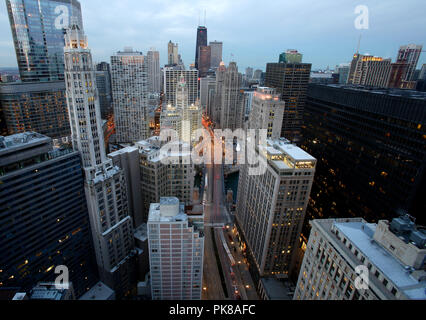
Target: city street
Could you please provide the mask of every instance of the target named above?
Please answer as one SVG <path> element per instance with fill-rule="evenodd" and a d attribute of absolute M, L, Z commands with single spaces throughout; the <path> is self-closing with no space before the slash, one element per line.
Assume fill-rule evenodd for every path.
<path fill-rule="evenodd" d="M 224 202 L 225 197 L 224 190 L 224 181 L 223 168 L 222 164 L 207 164 L 205 172 L 207 176 L 205 183 L 203 197 L 205 221 L 205 248 L 204 271 L 203 299 L 224 299 L 226 290 L 228 299 L 234 299 L 253 300 L 258 299 L 247 265 L 243 261 L 242 254 L 239 250 L 238 245 L 229 240 L 229 235 L 232 235 L 231 228 L 232 221 Z M 226 289 L 222 288 L 220 273 L 218 265 L 222 269 L 223 275 L 226 285 Z M 220 262 L 217 261 L 215 251 L 216 246 Z M 209 130 L 211 137 L 213 133 L 209 126 L 204 127 Z M 230 257 L 224 247 L 224 242 L 230 253 Z M 212 149 L 211 154 L 214 154 L 214 147 L 212 143 Z"/>

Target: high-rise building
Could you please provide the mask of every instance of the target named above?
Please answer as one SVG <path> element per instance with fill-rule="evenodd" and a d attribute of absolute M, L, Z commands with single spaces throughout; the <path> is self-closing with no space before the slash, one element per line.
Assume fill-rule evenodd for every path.
<path fill-rule="evenodd" d="M 211 47 L 209 46 L 200 46 L 199 49 L 198 63 L 199 77 L 205 77 L 210 68 L 211 64 Z"/>
<path fill-rule="evenodd" d="M 255 90 L 257 89 L 255 88 L 244 88 L 244 104 L 245 118 L 249 119 L 248 118 L 252 109 L 252 104 Z"/>
<path fill-rule="evenodd" d="M 397 60 L 397 62 L 403 62 L 408 64 L 408 68 L 406 74 L 405 81 L 411 81 L 415 80 L 414 77 L 414 73 L 416 69 L 420 55 L 422 51 L 423 47 L 422 45 L 409 44 L 409 45 L 400 46 L 398 53 Z"/>
<path fill-rule="evenodd" d="M 58 275 L 55 271 L 56 266 L 65 265 L 69 271 L 69 280 L 73 285 L 77 298 L 83 294 L 98 281 L 98 277 L 91 236 L 88 211 L 84 194 L 84 180 L 79 153 L 69 148 L 53 148 L 51 138 L 37 133 L 27 132 L 0 138 L 0 227 L 0 245 L 2 249 L 0 253 L 0 287 L 17 287 L 27 291 L 42 281 L 54 281 Z"/>
<path fill-rule="evenodd" d="M 281 53 L 279 57 L 279 63 L 302 63 L 302 61 L 303 55 L 296 50 L 292 49 L 290 49 L 285 52 Z"/>
<path fill-rule="evenodd" d="M 261 79 L 262 71 L 263 70 L 257 69 L 254 71 L 253 78 L 253 79 L 259 81 Z"/>
<path fill-rule="evenodd" d="M 245 75 L 248 80 L 252 79 L 253 77 L 253 70 L 254 72 L 253 68 L 249 67 L 247 67 L 245 71 Z"/>
<path fill-rule="evenodd" d="M 206 111 L 209 116 L 211 116 L 211 112 L 208 108 L 208 106 L 212 104 L 210 103 L 209 99 L 211 95 L 210 92 L 215 89 L 216 81 L 215 77 L 213 76 L 209 76 L 200 79 L 200 105 L 203 111 Z"/>
<path fill-rule="evenodd" d="M 185 80 L 188 91 L 188 104 L 195 104 L 198 98 L 198 70 L 177 70 L 173 68 L 165 67 L 164 70 L 164 94 L 165 98 L 164 102 L 167 104 L 176 105 L 176 97 L 177 87 L 179 83 L 181 75 Z"/>
<path fill-rule="evenodd" d="M 368 223 L 361 218 L 343 219 L 323 219 L 311 221 L 312 228 L 293 300 L 426 300 L 425 263 L 426 253 L 425 249 L 426 237 L 424 230 L 417 229 L 409 217 L 404 216 L 391 221 L 381 220 L 378 224 Z M 367 283 L 360 281 L 357 272 L 360 267 L 365 269 L 363 276 L 368 277 L 368 285 L 366 288 L 357 287 L 360 283 L 365 287 Z"/>
<path fill-rule="evenodd" d="M 225 63 L 221 62 L 218 69 L 216 71 L 216 81 L 214 93 L 213 104 L 212 112 L 211 117 L 213 121 L 217 124 L 220 124 L 221 119 L 222 99 L 222 95 L 224 83 L 226 68 Z"/>
<path fill-rule="evenodd" d="M 419 74 L 419 76 L 418 80 L 426 80 L 426 64 L 423 64 Z"/>
<path fill-rule="evenodd" d="M 276 93 L 276 89 L 264 87 L 258 87 L 253 94 L 252 105 L 248 123 L 248 129 L 262 129 L 267 130 L 267 138 L 275 140 L 280 138 L 283 118 L 283 114 L 285 109 L 285 102 L 280 99 L 280 95 Z"/>
<path fill-rule="evenodd" d="M 6 2 L 15 48 L 20 77 L 23 82 L 40 81 L 51 81 L 64 80 L 64 31 L 69 25 L 71 17 L 78 21 L 79 25 L 83 28 L 80 3 L 75 0 L 7 0 Z"/>
<path fill-rule="evenodd" d="M 201 128 L 202 113 L 202 109 L 199 104 L 199 100 L 194 104 L 189 105 L 188 98 L 188 87 L 182 74 L 176 89 L 176 104 L 172 106 L 169 103 L 162 111 L 160 121 L 160 129 L 172 129 L 176 131 L 183 142 L 190 143 L 195 142 L 195 137 L 194 135 L 196 130 Z"/>
<path fill-rule="evenodd" d="M 216 69 L 218 68 L 222 59 L 223 44 L 222 42 L 214 41 L 213 42 L 209 42 L 209 46 L 211 49 L 211 59 L 210 64 L 211 68 Z"/>
<path fill-rule="evenodd" d="M 296 146 L 282 138 L 278 140 L 268 139 L 266 146 L 256 147 L 256 156 L 261 157 L 266 161 L 266 170 L 264 174 L 250 174 L 249 164 L 241 165 L 237 199 L 236 219 L 237 226 L 247 247 L 250 270 L 255 281 L 258 282 L 260 277 L 275 276 L 279 278 L 287 278 L 293 271 L 295 260 L 295 253 L 298 245 L 315 171 L 316 159 Z"/>
<path fill-rule="evenodd" d="M 218 84 L 216 94 L 219 98 L 218 101 L 220 104 L 220 127 L 223 129 L 229 129 L 234 130 L 243 127 L 244 113 L 244 96 L 240 89 L 242 81 L 242 76 L 239 72 L 235 62 L 230 62 L 230 63 L 223 75 L 223 83 L 219 91 L 219 86 Z"/>
<path fill-rule="evenodd" d="M 189 144 L 178 141 L 173 142 L 175 149 L 180 151 L 174 151 L 167 155 L 161 153 L 161 149 L 164 145 L 156 135 L 144 141 L 137 142 L 136 145 L 139 149 L 140 157 L 141 187 L 143 207 L 143 211 L 146 219 L 149 209 L 150 204 L 160 202 L 160 197 L 167 196 L 173 196 L 178 198 L 187 205 L 191 205 L 193 201 L 194 175 L 194 163 L 182 161 L 181 163 L 173 161 L 180 158 L 189 160 L 191 153 Z"/>
<path fill-rule="evenodd" d="M 305 104 L 307 91 L 311 70 L 311 64 L 301 63 L 295 63 L 291 64 L 285 63 L 268 63 L 266 69 L 265 81 L 264 85 L 268 87 L 275 88 L 280 95 L 281 93 L 281 98 L 285 103 L 285 108 L 281 133 L 281 137 L 284 137 L 293 142 L 298 143 L 300 140 L 301 128 L 303 124 L 303 112 Z"/>
<path fill-rule="evenodd" d="M 148 91 L 147 70 L 147 66 L 146 59 L 141 52 L 137 52 L 130 48 L 125 48 L 123 52 L 119 52 L 115 55 L 111 57 L 111 70 L 112 86 L 113 104 L 116 133 L 116 143 L 131 143 L 148 138 L 149 134 L 149 124 L 147 100 Z"/>
<path fill-rule="evenodd" d="M 322 159 L 317 166 L 317 171 L 311 195 L 312 201 L 308 209 L 309 219 L 336 217 L 361 217 L 369 221 L 376 222 L 381 219 L 392 219 L 401 210 L 410 212 L 420 224 L 425 224 L 424 213 L 426 209 L 424 198 L 426 164 L 424 160 L 426 156 L 426 127 L 424 123 L 426 116 L 426 93 L 406 90 L 388 89 L 371 89 L 346 85 L 318 85 L 310 84 L 308 92 L 308 97 L 305 109 L 302 148 L 318 159 Z"/>
<path fill-rule="evenodd" d="M 118 298 L 125 296 L 135 287 L 135 272 L 134 265 L 136 258 L 134 249 L 133 224 L 128 204 L 127 185 L 123 171 L 119 167 L 113 166 L 112 160 L 107 158 L 105 151 L 97 88 L 91 53 L 87 43 L 87 38 L 77 24 L 73 23 L 66 32 L 65 41 L 65 79 L 67 91 L 67 97 L 71 126 L 73 147 L 81 153 L 85 175 L 85 191 L 97 263 L 101 280 L 115 291 Z M 132 63 L 140 57 L 119 56 L 113 60 L 113 73 L 119 60 Z M 130 64 L 123 68 L 128 73 L 127 66 L 134 67 Z M 113 81 L 114 91 L 117 85 Z M 126 78 L 130 78 L 129 74 Z"/>
<path fill-rule="evenodd" d="M 147 71 L 148 87 L 148 91 L 151 93 L 160 93 L 161 91 L 161 78 L 160 61 L 159 52 L 154 49 L 151 49 L 151 50 L 147 52 Z"/>
<path fill-rule="evenodd" d="M 348 80 L 350 68 L 350 64 L 340 64 L 338 67 L 337 65 L 335 71 L 338 75 L 338 79 L 339 78 L 338 82 L 341 84 L 346 84 Z"/>
<path fill-rule="evenodd" d="M 102 119 L 107 119 L 113 114 L 112 103 L 112 96 L 111 79 L 110 66 L 107 62 L 102 62 L 96 65 L 96 82 L 98 91 L 101 114 Z"/>
<path fill-rule="evenodd" d="M 392 63 L 387 87 L 392 88 L 401 88 L 404 80 L 405 80 L 409 65 L 407 63 L 403 62 L 399 62 L 395 63 Z"/>
<path fill-rule="evenodd" d="M 391 59 L 386 59 L 369 55 L 363 55 L 356 53 L 353 58 L 350 69 L 348 80 L 348 84 L 362 85 L 374 87 L 379 87 L 383 88 L 388 86 L 391 69 Z"/>
<path fill-rule="evenodd" d="M 179 199 L 175 197 L 162 197 L 159 203 L 152 203 L 150 206 L 148 222 L 148 233 L 150 264 L 152 300 L 201 300 L 203 267 L 204 245 L 204 236 L 203 231 L 198 228 L 196 224 L 191 224 L 191 219 L 185 212 L 185 208 L 184 204 L 179 203 Z"/>
<path fill-rule="evenodd" d="M 64 81 L 47 81 L 49 82 L 13 83 L 0 84 L 0 103 L 2 107 L 5 123 L 8 129 L 9 134 L 24 133 L 22 132 L 33 131 L 54 138 L 68 137 L 70 134 L 70 128 L 66 103 L 65 86 Z"/>
<path fill-rule="evenodd" d="M 142 202 L 140 184 L 140 178 L 139 151 L 137 147 L 129 146 L 108 154 L 108 156 L 112 161 L 113 165 L 121 168 L 124 174 L 127 187 L 127 194 L 129 210 L 133 220 L 133 225 L 136 230 L 143 222 Z"/>
<path fill-rule="evenodd" d="M 168 65 L 177 65 L 179 62 L 178 46 L 177 42 L 176 44 L 174 43 L 170 40 L 168 44 Z"/>
<path fill-rule="evenodd" d="M 197 29 L 196 45 L 195 56 L 195 69 L 199 70 L 199 63 L 198 65 L 199 57 L 199 48 L 202 46 L 207 46 L 207 28 L 204 26 L 199 26 Z"/>

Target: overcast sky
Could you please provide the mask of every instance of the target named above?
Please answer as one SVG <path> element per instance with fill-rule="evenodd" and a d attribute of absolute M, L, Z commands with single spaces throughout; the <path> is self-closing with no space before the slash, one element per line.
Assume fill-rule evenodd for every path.
<path fill-rule="evenodd" d="M 426 45 L 426 0 L 205 0 L 79 0 L 82 6 L 83 24 L 95 61 L 109 61 L 112 54 L 128 45 L 144 53 L 152 47 L 160 51 L 161 65 L 166 64 L 168 40 L 179 43 L 179 51 L 186 66 L 194 62 L 196 31 L 200 15 L 203 25 L 205 9 L 207 14 L 208 41 L 218 40 L 224 42 L 223 59 L 227 64 L 231 59 L 232 52 L 241 72 L 248 66 L 264 70 L 267 62 L 277 62 L 279 53 L 287 49 L 296 49 L 303 54 L 303 61 L 313 63 L 313 69 L 333 67 L 337 64 L 350 61 L 356 49 L 359 37 L 362 32 L 360 52 L 395 59 L 399 45 L 413 43 Z M 16 62 L 8 16 L 4 0 L 0 0 L 0 67 L 16 67 Z M 357 5 L 366 5 L 369 10 L 369 30 L 356 30 L 354 23 L 356 18 L 355 9 Z M 426 54 L 422 53 L 418 67 L 426 61 Z"/>

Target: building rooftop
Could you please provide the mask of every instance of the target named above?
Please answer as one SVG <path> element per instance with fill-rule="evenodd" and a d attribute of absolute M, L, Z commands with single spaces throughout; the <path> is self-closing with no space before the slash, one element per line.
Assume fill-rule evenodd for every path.
<path fill-rule="evenodd" d="M 138 239 L 139 241 L 143 242 L 147 240 L 148 239 L 147 230 L 147 225 L 148 224 L 144 223 L 139 226 L 139 227 L 135 229 L 134 233 L 134 237 Z"/>
<path fill-rule="evenodd" d="M 185 213 L 185 207 L 184 203 L 180 203 L 176 197 L 160 197 L 160 203 L 151 203 L 149 211 L 148 222 L 168 222 L 187 221 L 188 217 Z"/>
<path fill-rule="evenodd" d="M 79 300 L 111 300 L 115 299 L 115 295 L 114 291 L 102 282 L 98 282 L 98 283 L 82 296 L 81 296 Z"/>
<path fill-rule="evenodd" d="M 367 257 L 369 261 L 397 286 L 411 299 L 426 299 L 426 281 L 419 282 L 407 271 L 406 267 L 373 239 L 374 234 L 376 230 L 376 224 L 369 224 L 365 222 L 347 222 L 345 223 L 335 223 L 336 228 L 362 252 Z"/>
<path fill-rule="evenodd" d="M 274 278 L 261 278 L 261 281 L 266 294 L 270 300 L 292 300 L 294 291 L 290 286 L 289 284 L 284 283 L 284 282 Z"/>
<path fill-rule="evenodd" d="M 325 86 L 329 87 L 342 89 L 356 91 L 360 91 L 374 94 L 387 95 L 407 98 L 416 99 L 426 100 L 426 92 L 422 92 L 420 91 L 403 89 L 385 88 L 372 87 L 366 86 L 346 84 L 311 84 L 318 86 Z"/>
<path fill-rule="evenodd" d="M 51 138 L 38 133 L 32 132 L 27 132 L 23 133 L 20 133 L 8 136 L 0 136 L 0 156 L 1 156 L 7 153 L 14 152 L 27 148 L 33 147 L 41 145 L 51 145 L 52 141 Z"/>

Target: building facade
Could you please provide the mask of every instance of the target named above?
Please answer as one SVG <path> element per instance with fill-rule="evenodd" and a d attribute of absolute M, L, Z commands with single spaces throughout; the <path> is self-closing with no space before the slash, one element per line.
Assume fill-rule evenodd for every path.
<path fill-rule="evenodd" d="M 267 87 L 275 88 L 281 96 L 281 100 L 285 101 L 285 108 L 281 133 L 281 137 L 284 137 L 289 140 L 296 143 L 300 141 L 301 130 L 303 123 L 303 112 L 306 101 L 306 97 L 309 81 L 311 69 L 311 64 L 301 63 L 295 63 L 291 64 L 285 63 L 268 63 L 266 69 L 265 81 L 264 85 Z"/>
<path fill-rule="evenodd" d="M 425 187 L 425 141 L 426 97 L 425 93 L 405 90 L 376 89 L 337 85 L 309 85 L 308 99 L 305 110 L 305 125 L 301 147 L 316 158 L 321 160 L 318 164 L 308 212 L 309 219 L 317 219 L 333 217 L 360 217 L 373 222 L 383 219 L 390 219 L 396 216 L 401 210 L 410 212 L 421 224 L 425 224 L 424 213 L 426 209 L 423 199 L 423 191 Z"/>
<path fill-rule="evenodd" d="M 211 66 L 211 47 L 209 46 L 200 46 L 199 49 L 198 63 L 199 77 L 205 77 L 207 74 Z"/>
<path fill-rule="evenodd" d="M 174 197 L 162 197 L 159 203 L 152 203 L 150 207 L 148 222 L 148 238 L 150 262 L 151 284 L 152 300 L 201 300 L 203 272 L 204 240 L 204 236 L 203 231 L 198 229 L 197 225 L 192 223 L 190 217 L 185 214 L 184 205 L 179 203 L 179 199 Z"/>
<path fill-rule="evenodd" d="M 80 3 L 75 0 L 7 0 L 6 4 L 9 17 L 16 54 L 20 77 L 23 82 L 44 81 L 53 81 L 64 80 L 64 31 L 69 25 L 71 17 L 77 21 L 83 29 Z"/>
<path fill-rule="evenodd" d="M 151 93 L 160 93 L 161 91 L 161 80 L 160 59 L 159 52 L 153 49 L 151 49 L 151 50 L 147 52 L 147 69 L 148 87 L 148 91 Z"/>
<path fill-rule="evenodd" d="M 426 242 L 426 233 L 415 228 L 409 218 L 401 217 L 390 222 L 383 220 L 377 224 L 369 223 L 360 218 L 344 219 L 323 219 L 311 221 L 312 229 L 293 300 L 426 300 L 426 284 L 424 280 L 426 273 L 424 269 L 426 250 L 424 246 Z M 359 276 L 358 268 L 364 268 L 363 275 L 368 279 L 368 283 L 360 283 L 367 287 L 360 287 L 356 280 Z"/>
<path fill-rule="evenodd" d="M 211 42 L 209 42 L 209 46 L 211 49 L 211 63 L 210 61 L 211 68 L 216 69 L 217 69 L 222 61 L 223 42 L 215 41 Z"/>
<path fill-rule="evenodd" d="M 388 86 L 391 69 L 391 59 L 386 59 L 369 55 L 363 55 L 356 53 L 353 58 L 350 69 L 350 73 L 348 79 L 348 84 L 361 85 L 375 87 L 379 87 L 384 88 Z"/>
<path fill-rule="evenodd" d="M 234 130 L 243 127 L 244 114 L 244 95 L 241 90 L 242 80 L 242 76 L 239 72 L 235 62 L 231 62 L 223 73 L 223 78 L 218 76 L 217 81 L 222 81 L 222 83 L 218 83 L 216 87 L 217 102 L 220 104 L 220 120 L 219 124 L 221 129 L 229 129 Z M 219 68 L 219 74 L 221 72 Z"/>
<path fill-rule="evenodd" d="M 16 83 L 0 84 L 0 103 L 2 107 L 5 124 L 8 129 L 9 134 L 14 134 L 32 131 L 54 138 L 70 137 L 70 128 L 66 103 L 65 86 L 64 81 L 50 81 L 48 82 Z"/>
<path fill-rule="evenodd" d="M 132 217 L 129 211 L 127 185 L 123 171 L 118 167 L 114 166 L 111 159 L 107 158 L 105 151 L 97 88 L 91 53 L 87 45 L 87 39 L 76 23 L 66 31 L 65 64 L 65 78 L 72 136 L 73 148 L 81 153 L 85 178 L 85 191 L 93 240 L 98 268 L 101 280 L 115 291 L 118 298 L 129 295 L 136 285 L 134 268 L 135 258 Z"/>
<path fill-rule="evenodd" d="M 260 277 L 274 276 L 280 278 L 287 278 L 293 271 L 295 263 L 295 254 L 299 241 L 316 167 L 316 159 L 299 148 L 291 144 L 286 140 L 282 138 L 278 140 L 267 140 L 266 146 L 260 148 L 256 146 L 256 156 L 262 157 L 265 162 L 266 170 L 264 174 L 250 174 L 249 165 L 241 165 L 237 199 L 236 220 L 239 231 L 247 248 L 247 253 L 251 272 L 255 281 L 258 282 Z"/>
<path fill-rule="evenodd" d="M 194 178 L 194 164 L 189 161 L 190 154 L 190 145 L 176 140 L 171 146 L 174 150 L 170 149 L 170 154 L 161 152 L 161 148 L 165 145 L 160 140 L 158 136 L 154 136 L 144 141 L 141 141 L 135 144 L 139 148 L 140 160 L 141 186 L 143 209 L 146 220 L 149 210 L 150 203 L 158 203 L 161 197 L 169 196 L 173 196 L 178 198 L 187 205 L 191 205 L 193 200 Z M 179 159 L 187 159 L 187 161 L 179 161 Z"/>
<path fill-rule="evenodd" d="M 124 52 L 119 52 L 115 55 L 111 57 L 111 69 L 112 87 L 113 105 L 116 134 L 116 143 L 131 143 L 148 138 L 149 134 L 148 100 L 148 85 L 146 57 L 140 52 L 133 51 L 133 48 L 125 48 Z"/>
<path fill-rule="evenodd" d="M 275 89 L 264 87 L 258 87 L 253 95 L 252 106 L 248 122 L 248 129 L 260 129 L 267 130 L 267 138 L 275 140 L 280 138 L 283 118 L 285 107 L 285 102 L 280 99 L 280 95 L 276 93 Z"/>
<path fill-rule="evenodd" d="M 183 76 L 186 82 L 186 85 L 188 89 L 188 104 L 195 104 L 198 98 L 198 70 L 177 70 L 172 68 L 164 67 L 164 95 L 165 97 L 164 102 L 167 104 L 176 105 L 176 94 L 178 85 L 180 81 L 181 76 Z"/>
<path fill-rule="evenodd" d="M 84 177 L 79 153 L 69 148 L 53 148 L 52 139 L 41 134 L 29 132 L 12 135 L 0 138 L 0 232 L 2 236 L 0 240 L 1 249 L 0 258 L 0 287 L 18 287 L 25 291 L 30 290 L 41 281 L 54 281 L 58 275 L 54 273 L 57 266 L 65 265 L 69 271 L 69 280 L 73 286 L 77 297 L 81 296 L 98 281 L 98 275 L 91 238 L 88 211 L 84 194 Z"/>
<path fill-rule="evenodd" d="M 423 47 L 422 45 L 408 44 L 410 45 L 405 45 L 400 47 L 398 52 L 397 61 L 397 62 L 401 63 L 402 62 L 408 64 L 408 66 L 406 74 L 404 80 L 407 81 L 411 81 L 415 80 L 414 77 L 414 73 L 415 73 L 419 58 L 421 54 Z"/>

